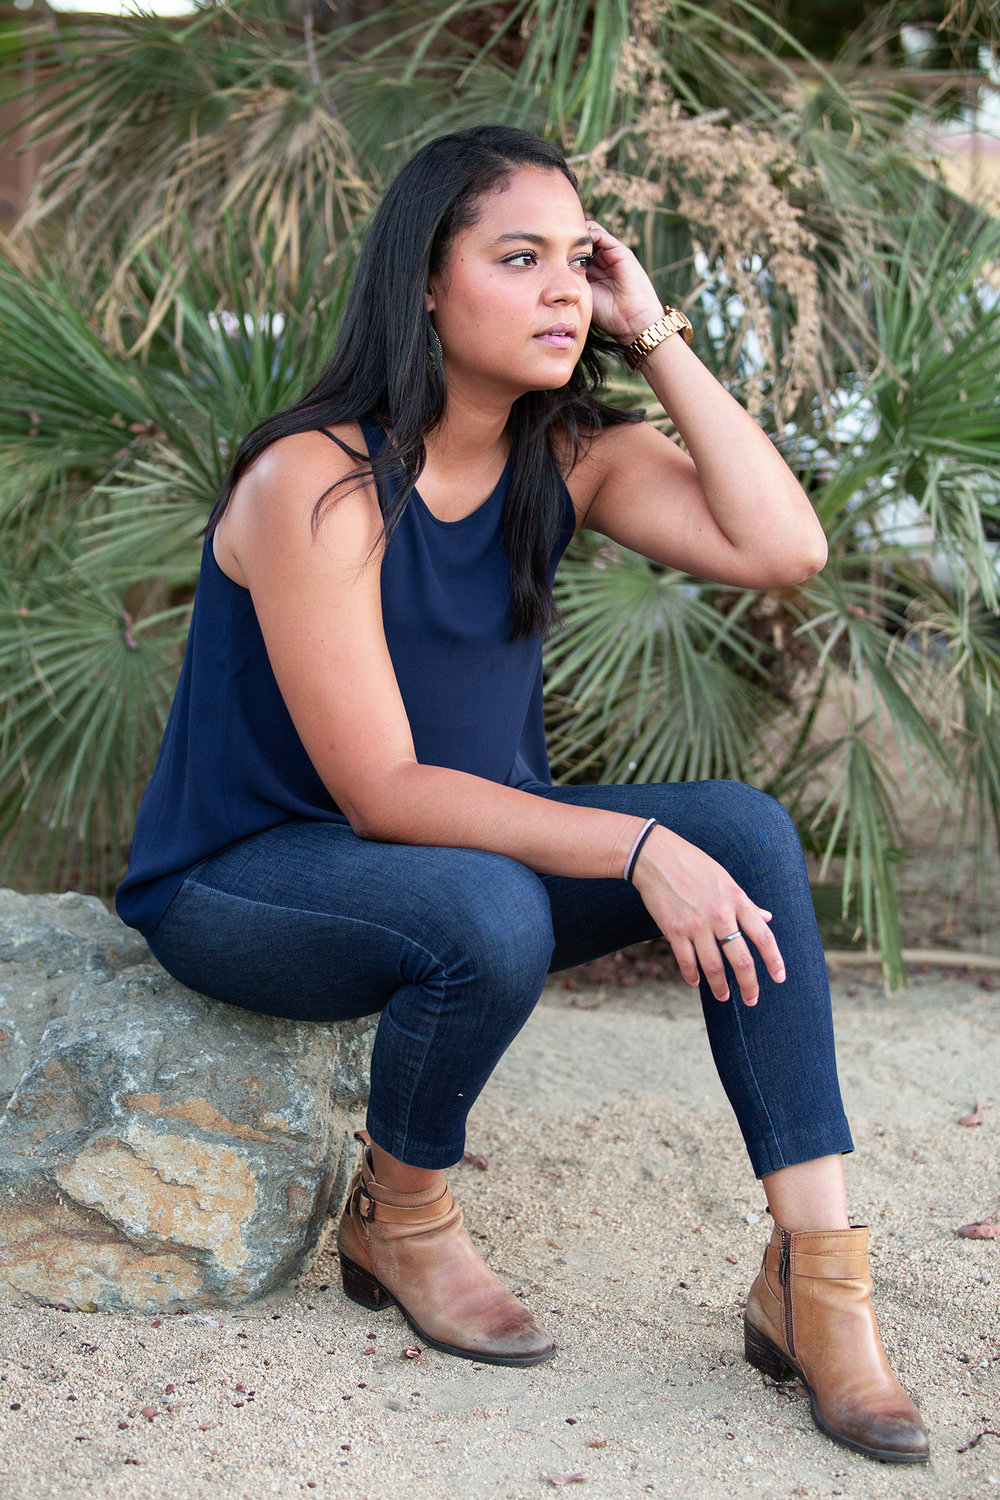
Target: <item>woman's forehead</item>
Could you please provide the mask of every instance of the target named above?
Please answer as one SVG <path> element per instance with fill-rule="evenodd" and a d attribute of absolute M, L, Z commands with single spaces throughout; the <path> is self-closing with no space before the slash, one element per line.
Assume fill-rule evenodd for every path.
<path fill-rule="evenodd" d="M 507 232 L 561 233 L 571 228 L 586 234 L 586 220 L 581 202 L 575 188 L 559 170 L 525 166 L 514 171 L 498 187 L 479 198 L 477 221 L 470 229 L 488 237 Z"/>

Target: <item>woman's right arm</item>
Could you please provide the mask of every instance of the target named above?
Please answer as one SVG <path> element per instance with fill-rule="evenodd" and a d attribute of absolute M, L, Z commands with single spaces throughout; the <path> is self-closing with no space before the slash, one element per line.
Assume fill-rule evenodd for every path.
<path fill-rule="evenodd" d="M 313 527 L 315 499 L 351 471 L 352 461 L 320 433 L 305 433 L 273 443 L 241 479 L 215 536 L 216 557 L 224 571 L 250 591 L 278 686 L 308 755 L 331 795 L 360 837 L 382 841 L 488 850 L 511 857 L 542 874 L 620 878 L 642 819 L 599 809 L 572 807 L 462 772 L 418 763 L 383 630 L 380 591 L 380 513 L 373 484 L 347 485 Z M 645 844 L 634 875 L 637 888 L 674 950 L 685 979 L 697 984 L 699 960 L 720 1000 L 729 993 L 716 938 L 740 926 L 756 944 L 774 978 L 782 964 L 765 916 L 716 862 L 667 829 L 657 827 Z M 735 968 L 745 1001 L 756 999 L 756 979 L 749 954 Z M 358 431 L 343 430 L 345 441 L 359 447 Z"/>

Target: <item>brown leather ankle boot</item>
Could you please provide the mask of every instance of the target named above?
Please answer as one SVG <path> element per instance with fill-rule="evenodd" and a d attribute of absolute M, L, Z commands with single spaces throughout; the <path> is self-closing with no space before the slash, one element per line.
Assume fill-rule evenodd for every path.
<path fill-rule="evenodd" d="M 551 1338 L 481 1259 L 463 1226 L 463 1217 L 448 1190 L 406 1194 L 385 1188 L 374 1180 L 366 1133 L 357 1132 L 362 1144 L 361 1163 L 351 1183 L 337 1236 L 344 1290 L 350 1298 L 373 1310 L 395 1303 L 421 1341 L 446 1353 L 498 1365 L 529 1366 L 551 1358 L 556 1351 Z"/>
<path fill-rule="evenodd" d="M 829 1436 L 845 1446 L 882 1461 L 916 1463 L 929 1459 L 928 1439 L 918 1411 L 902 1389 L 887 1363 L 871 1303 L 871 1284 L 867 1256 L 868 1230 L 864 1227 L 822 1232 L 789 1232 L 775 1225 L 758 1275 L 748 1296 L 745 1320 L 745 1353 L 748 1361 L 776 1381 L 799 1376 L 809 1395 L 814 1422 Z"/>

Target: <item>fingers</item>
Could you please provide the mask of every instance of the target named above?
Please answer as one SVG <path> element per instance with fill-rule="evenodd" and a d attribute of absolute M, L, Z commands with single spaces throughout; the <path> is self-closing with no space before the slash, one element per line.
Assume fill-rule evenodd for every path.
<path fill-rule="evenodd" d="M 596 220 L 589 219 L 586 226 L 594 241 L 595 250 L 601 248 L 602 244 L 608 246 L 621 244 L 618 240 Z"/>
<path fill-rule="evenodd" d="M 769 925 L 771 914 L 747 901 L 746 905 L 723 933 L 707 929 L 691 938 L 671 937 L 671 944 L 684 980 L 695 988 L 703 975 L 714 997 L 722 1003 L 731 997 L 727 963 L 731 970 L 742 1002 L 749 1007 L 755 1005 L 759 997 L 759 983 L 752 949 L 756 949 L 770 977 L 778 984 L 786 978 L 783 957 Z M 730 939 L 720 945 L 720 938 Z M 738 931 L 739 937 L 731 936 Z"/>
<path fill-rule="evenodd" d="M 756 947 L 771 979 L 778 983 L 784 982 L 786 976 L 783 957 L 769 924 L 771 913 L 763 913 L 761 908 L 753 907 L 751 911 L 742 917 L 740 924 L 745 936 L 743 943 L 728 945 L 732 947 L 746 947 L 748 942 Z"/>
<path fill-rule="evenodd" d="M 694 946 L 689 940 L 673 936 L 669 940 L 683 978 L 688 985 L 697 988 L 700 983 L 701 974 Z M 727 998 L 724 994 L 721 998 Z"/>
<path fill-rule="evenodd" d="M 756 961 L 758 956 L 773 983 L 785 981 L 784 961 L 769 925 L 773 913 L 756 904 L 717 861 L 667 829 L 655 827 L 646 841 L 632 878 L 652 917 L 670 942 L 685 982 L 696 987 L 703 975 L 712 994 L 720 1001 L 728 1000 L 733 977 L 744 1005 L 753 1006 L 760 996 Z"/>

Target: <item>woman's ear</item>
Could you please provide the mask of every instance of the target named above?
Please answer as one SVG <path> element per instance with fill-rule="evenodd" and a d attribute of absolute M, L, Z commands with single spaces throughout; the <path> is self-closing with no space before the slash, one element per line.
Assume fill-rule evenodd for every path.
<path fill-rule="evenodd" d="M 433 290 L 429 283 L 425 293 L 425 309 L 429 314 L 435 309 L 435 302 Z"/>

